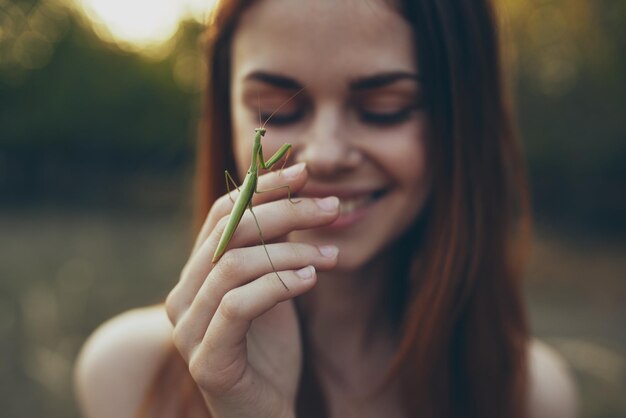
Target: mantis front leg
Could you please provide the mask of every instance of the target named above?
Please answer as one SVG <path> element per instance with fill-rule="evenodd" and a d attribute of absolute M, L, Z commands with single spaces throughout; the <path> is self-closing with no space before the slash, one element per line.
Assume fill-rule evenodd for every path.
<path fill-rule="evenodd" d="M 259 165 L 264 169 L 271 169 L 284 155 L 285 157 L 281 171 L 285 164 L 291 151 L 291 144 L 285 144 L 266 162 L 263 156 L 262 145 L 259 149 L 258 156 Z M 292 200 L 291 195 L 291 189 L 289 185 L 281 186 L 266 190 L 262 191 L 258 189 L 258 184 L 255 189 L 255 193 L 263 193 L 280 189 L 286 188 L 288 195 L 288 199 L 293 205 L 300 202 Z"/>
<path fill-rule="evenodd" d="M 291 150 L 292 145 L 287 143 L 282 145 L 278 151 L 270 158 L 265 162 L 263 155 L 262 146 L 259 147 L 258 155 L 258 159 L 260 166 L 264 169 L 269 169 L 284 156 Z M 283 168 L 286 163 L 287 159 L 286 157 L 283 163 Z"/>

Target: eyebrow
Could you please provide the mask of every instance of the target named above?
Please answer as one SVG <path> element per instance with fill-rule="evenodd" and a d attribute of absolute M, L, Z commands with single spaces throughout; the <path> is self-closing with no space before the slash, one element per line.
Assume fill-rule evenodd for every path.
<path fill-rule="evenodd" d="M 380 88 L 403 80 L 412 80 L 418 82 L 422 81 L 419 74 L 415 73 L 397 71 L 395 72 L 391 72 L 376 74 L 372 76 L 367 76 L 358 78 L 350 82 L 350 90 L 368 90 Z"/>
<path fill-rule="evenodd" d="M 412 80 L 418 82 L 422 81 L 420 75 L 416 73 L 398 71 L 393 72 L 389 72 L 356 78 L 349 83 L 350 89 L 355 91 L 370 90 L 387 86 L 396 82 L 404 80 Z M 250 80 L 259 81 L 281 89 L 294 90 L 302 89 L 303 87 L 299 82 L 292 78 L 278 74 L 261 71 L 254 71 L 246 76 L 243 80 Z"/>
<path fill-rule="evenodd" d="M 295 90 L 303 88 L 301 84 L 295 80 L 289 77 L 278 74 L 261 71 L 254 71 L 246 76 L 244 80 L 250 80 L 259 81 L 279 88 L 291 90 Z"/>

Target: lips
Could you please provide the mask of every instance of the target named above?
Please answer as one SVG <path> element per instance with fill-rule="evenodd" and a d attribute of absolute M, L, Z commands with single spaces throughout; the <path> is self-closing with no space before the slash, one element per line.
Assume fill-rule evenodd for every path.
<path fill-rule="evenodd" d="M 332 229 L 343 228 L 353 225 L 366 216 L 370 207 L 383 196 L 387 193 L 387 188 L 365 190 L 328 188 L 308 188 L 298 193 L 299 197 L 316 197 L 337 196 L 340 202 L 339 209 L 340 215 L 331 225 L 326 227 Z"/>
<path fill-rule="evenodd" d="M 340 198 L 340 207 L 339 205 L 340 216 L 347 215 L 367 206 L 375 201 L 385 193 L 382 191 L 376 191 L 374 192 L 353 197 L 348 197 Z"/>

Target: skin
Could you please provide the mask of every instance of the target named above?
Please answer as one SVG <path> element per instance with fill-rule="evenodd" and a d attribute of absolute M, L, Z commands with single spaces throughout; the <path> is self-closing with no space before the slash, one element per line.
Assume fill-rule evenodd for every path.
<path fill-rule="evenodd" d="M 369 208 L 360 222 L 338 229 L 319 228 L 295 231 L 288 235 L 289 242 L 305 242 L 318 245 L 332 243 L 338 247 L 340 255 L 332 272 L 324 272 L 314 290 L 299 302 L 309 321 L 309 328 L 317 341 L 333 341 L 332 347 L 320 346 L 320 356 L 330 359 L 321 374 L 334 395 L 345 392 L 347 386 L 355 397 L 370 392 L 383 380 L 382 370 L 394 351 L 395 341 L 390 331 L 386 308 L 379 303 L 393 260 L 384 253 L 419 214 L 428 194 L 430 183 L 426 161 L 428 125 L 427 115 L 420 106 L 422 98 L 410 28 L 394 10 L 379 2 L 311 2 L 295 6 L 286 0 L 256 3 L 243 17 L 233 43 L 232 111 L 234 122 L 234 149 L 241 175 L 249 163 L 250 133 L 258 122 L 258 102 L 264 116 L 283 103 L 297 89 L 305 87 L 304 91 L 278 113 L 273 120 L 293 120 L 287 123 L 269 123 L 263 147 L 269 154 L 285 141 L 293 144 L 293 160 L 306 162 L 309 179 L 297 196 L 323 196 L 336 195 L 345 200 L 352 194 L 367 195 L 382 189 L 386 194 Z M 397 123 L 379 124 L 370 122 L 365 116 L 394 114 L 410 109 L 406 118 Z M 354 88 L 354 83 L 376 80 L 390 74 L 403 75 L 377 88 Z M 380 401 L 381 409 L 389 411 L 397 402 L 396 394 L 389 393 Z M 345 413 L 358 404 L 342 405 L 346 400 L 335 399 L 336 409 Z M 291 82 L 293 89 L 283 87 L 276 79 Z M 267 221 L 259 221 L 265 232 Z M 284 215 L 274 212 L 278 220 Z M 377 365 L 370 369 L 362 364 Z"/>
<path fill-rule="evenodd" d="M 251 200 L 254 193 L 262 193 L 257 189 L 258 173 L 259 168 L 271 169 L 277 161 L 283 158 L 290 148 L 291 144 L 285 144 L 266 162 L 264 158 L 261 141 L 266 132 L 266 128 L 256 128 L 252 154 L 251 163 L 241 187 L 238 186 L 227 171 L 225 172 L 227 183 L 227 188 L 229 188 L 228 181 L 232 182 L 234 186 L 239 192 L 220 240 L 212 258 L 212 262 L 215 263 L 221 258 L 237 227 L 245 210 L 249 209 L 252 215 L 255 216 L 251 204 Z M 262 235 L 262 231 L 259 227 L 259 232 L 262 245 L 266 248 Z M 277 277 L 286 290 L 289 290 L 278 274 L 276 273 Z M 274 272 L 275 269 L 268 253 L 267 255 Z M 282 187 L 288 190 L 288 187 Z"/>
<path fill-rule="evenodd" d="M 397 13 L 381 2 L 347 2 L 340 5 L 333 1 L 310 2 L 294 6 L 287 0 L 256 3 L 245 15 L 233 44 L 232 106 L 235 154 L 242 177 L 250 161 L 250 135 L 258 121 L 258 94 L 263 115 L 269 113 L 289 97 L 294 90 L 281 88 L 256 76 L 260 73 L 285 78 L 305 89 L 273 118 L 274 123 L 282 116 L 302 114 L 295 122 L 268 125 L 268 135 L 263 139 L 265 153 L 272 153 L 285 141 L 293 144 L 292 158 L 306 163 L 310 178 L 300 196 L 344 196 L 353 193 L 362 195 L 381 190 L 387 193 L 367 215 L 363 222 L 341 231 L 309 230 L 291 234 L 289 239 L 322 244 L 331 242 L 339 247 L 341 255 L 337 269 L 348 272 L 362 268 L 391 243 L 414 221 L 423 206 L 430 184 L 427 172 L 426 151 L 428 124 L 427 114 L 419 107 L 422 93 L 420 83 L 412 79 L 402 78 L 375 89 L 354 89 L 351 84 L 390 74 L 417 75 L 411 29 Z M 391 114 L 415 106 L 404 122 L 386 125 L 364 122 L 365 113 Z"/>
<path fill-rule="evenodd" d="M 245 213 L 227 251 L 213 269 L 208 262 L 232 204 L 224 198 L 213 207 L 195 251 L 179 283 L 165 303 L 174 327 L 174 341 L 211 408 L 219 416 L 281 416 L 293 414 L 302 357 L 293 299 L 319 285 L 303 303 L 315 341 L 333 341 L 337 346 L 322 373 L 327 384 L 355 398 L 375 389 L 395 346 L 384 307 L 377 303 L 393 259 L 385 254 L 392 243 L 419 215 L 429 189 L 426 155 L 427 117 L 420 105 L 421 93 L 410 28 L 391 8 L 379 2 L 336 3 L 332 1 L 308 2 L 301 6 L 285 0 L 260 1 L 245 12 L 233 41 L 232 92 L 235 155 L 242 178 L 250 164 L 250 134 L 258 124 L 258 102 L 265 117 L 303 86 L 307 88 L 277 113 L 269 124 L 263 142 L 264 152 L 271 156 L 284 142 L 292 142 L 294 159 L 303 163 L 270 178 L 271 184 L 259 185 L 261 191 L 288 183 L 302 200 L 296 206 L 284 199 L 284 192 L 254 196 L 255 212 L 268 242 L 288 235 L 288 241 L 267 245 L 272 259 L 289 291 L 276 282 L 262 247 L 258 245 L 258 232 L 253 220 Z M 400 417 L 398 392 L 390 390 L 366 403 L 330 398 L 332 409 L 338 413 L 379 415 L 383 410 Z M 356 197 L 371 196 L 375 191 L 384 195 L 363 207 L 356 221 L 349 215 L 340 215 L 338 205 Z M 298 84 L 294 89 L 276 85 L 276 76 Z M 340 311 L 326 303 L 338 298 L 344 299 Z M 334 272 L 317 276 L 308 265 L 324 271 L 334 267 Z M 293 271 L 304 268 L 312 277 L 303 279 Z M 302 114 L 295 122 L 283 123 L 295 113 Z M 376 117 L 395 118 L 392 123 L 380 123 Z M 346 304 L 345 294 L 355 295 Z M 293 185 L 288 175 L 295 173 Z"/>
<path fill-rule="evenodd" d="M 283 103 L 300 87 L 307 88 L 275 116 L 262 140 L 265 155 L 271 155 L 285 142 L 293 143 L 294 166 L 258 177 L 258 188 L 263 191 L 288 184 L 301 203 L 289 203 L 284 189 L 253 195 L 253 204 L 274 264 L 289 290 L 281 286 L 268 262 L 251 213 L 245 212 L 225 253 L 216 264 L 210 263 L 233 206 L 228 196 L 222 196 L 212 207 L 179 280 L 168 296 L 164 308 L 134 312 L 109 323 L 88 342 L 77 367 L 79 398 L 88 417 L 131 417 L 171 340 L 185 361 L 214 417 L 295 417 L 296 392 L 303 362 L 294 297 L 307 323 L 319 376 L 333 417 L 403 417 L 397 382 L 373 396 L 368 396 L 383 382 L 383 374 L 397 344 L 383 296 L 394 262 L 394 241 L 419 217 L 431 188 L 428 162 L 429 120 L 420 105 L 421 93 L 410 28 L 385 1 L 322 1 L 260 0 L 244 13 L 235 34 L 232 53 L 231 96 L 234 135 L 233 146 L 241 179 L 250 165 L 251 140 L 258 123 L 258 100 L 264 117 Z M 349 206 L 352 195 L 369 196 L 373 190 L 383 194 L 353 215 L 340 215 L 340 206 Z M 407 114 L 393 123 L 371 122 L 403 110 Z M 550 398 L 565 402 L 556 386 Z M 371 89 L 372 79 L 380 82 L 384 74 L 387 81 Z M 541 405 L 539 389 L 530 404 Z M 566 376 L 557 366 L 554 376 Z M 404 74 L 398 80 L 388 74 Z M 149 338 L 137 338 L 150 330 Z"/>

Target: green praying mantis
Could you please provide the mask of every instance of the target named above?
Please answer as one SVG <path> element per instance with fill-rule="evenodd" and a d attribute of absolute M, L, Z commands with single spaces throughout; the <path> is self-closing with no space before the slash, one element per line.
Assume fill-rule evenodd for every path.
<path fill-rule="evenodd" d="M 302 88 L 292 96 L 274 111 L 260 127 L 255 129 L 255 135 L 252 153 L 252 158 L 251 163 L 241 187 L 240 188 L 226 169 L 225 176 L 227 188 L 230 196 L 230 190 L 229 181 L 236 187 L 239 193 L 235 201 L 228 220 L 217 247 L 213 256 L 212 262 L 215 263 L 222 257 L 240 222 L 246 209 L 249 209 L 254 219 L 259 232 L 260 239 L 266 254 L 273 270 L 285 289 L 289 290 L 275 268 L 266 246 L 262 231 L 257 218 L 253 211 L 252 200 L 254 193 L 260 193 L 287 188 L 289 202 L 298 203 L 291 200 L 291 188 L 287 185 L 267 190 L 259 191 L 257 188 L 259 168 L 270 169 L 287 154 L 283 166 L 285 164 L 292 146 L 288 143 L 282 145 L 279 149 L 272 157 L 265 161 L 262 148 L 261 139 L 266 133 L 265 127 L 273 115 L 303 90 Z"/>

